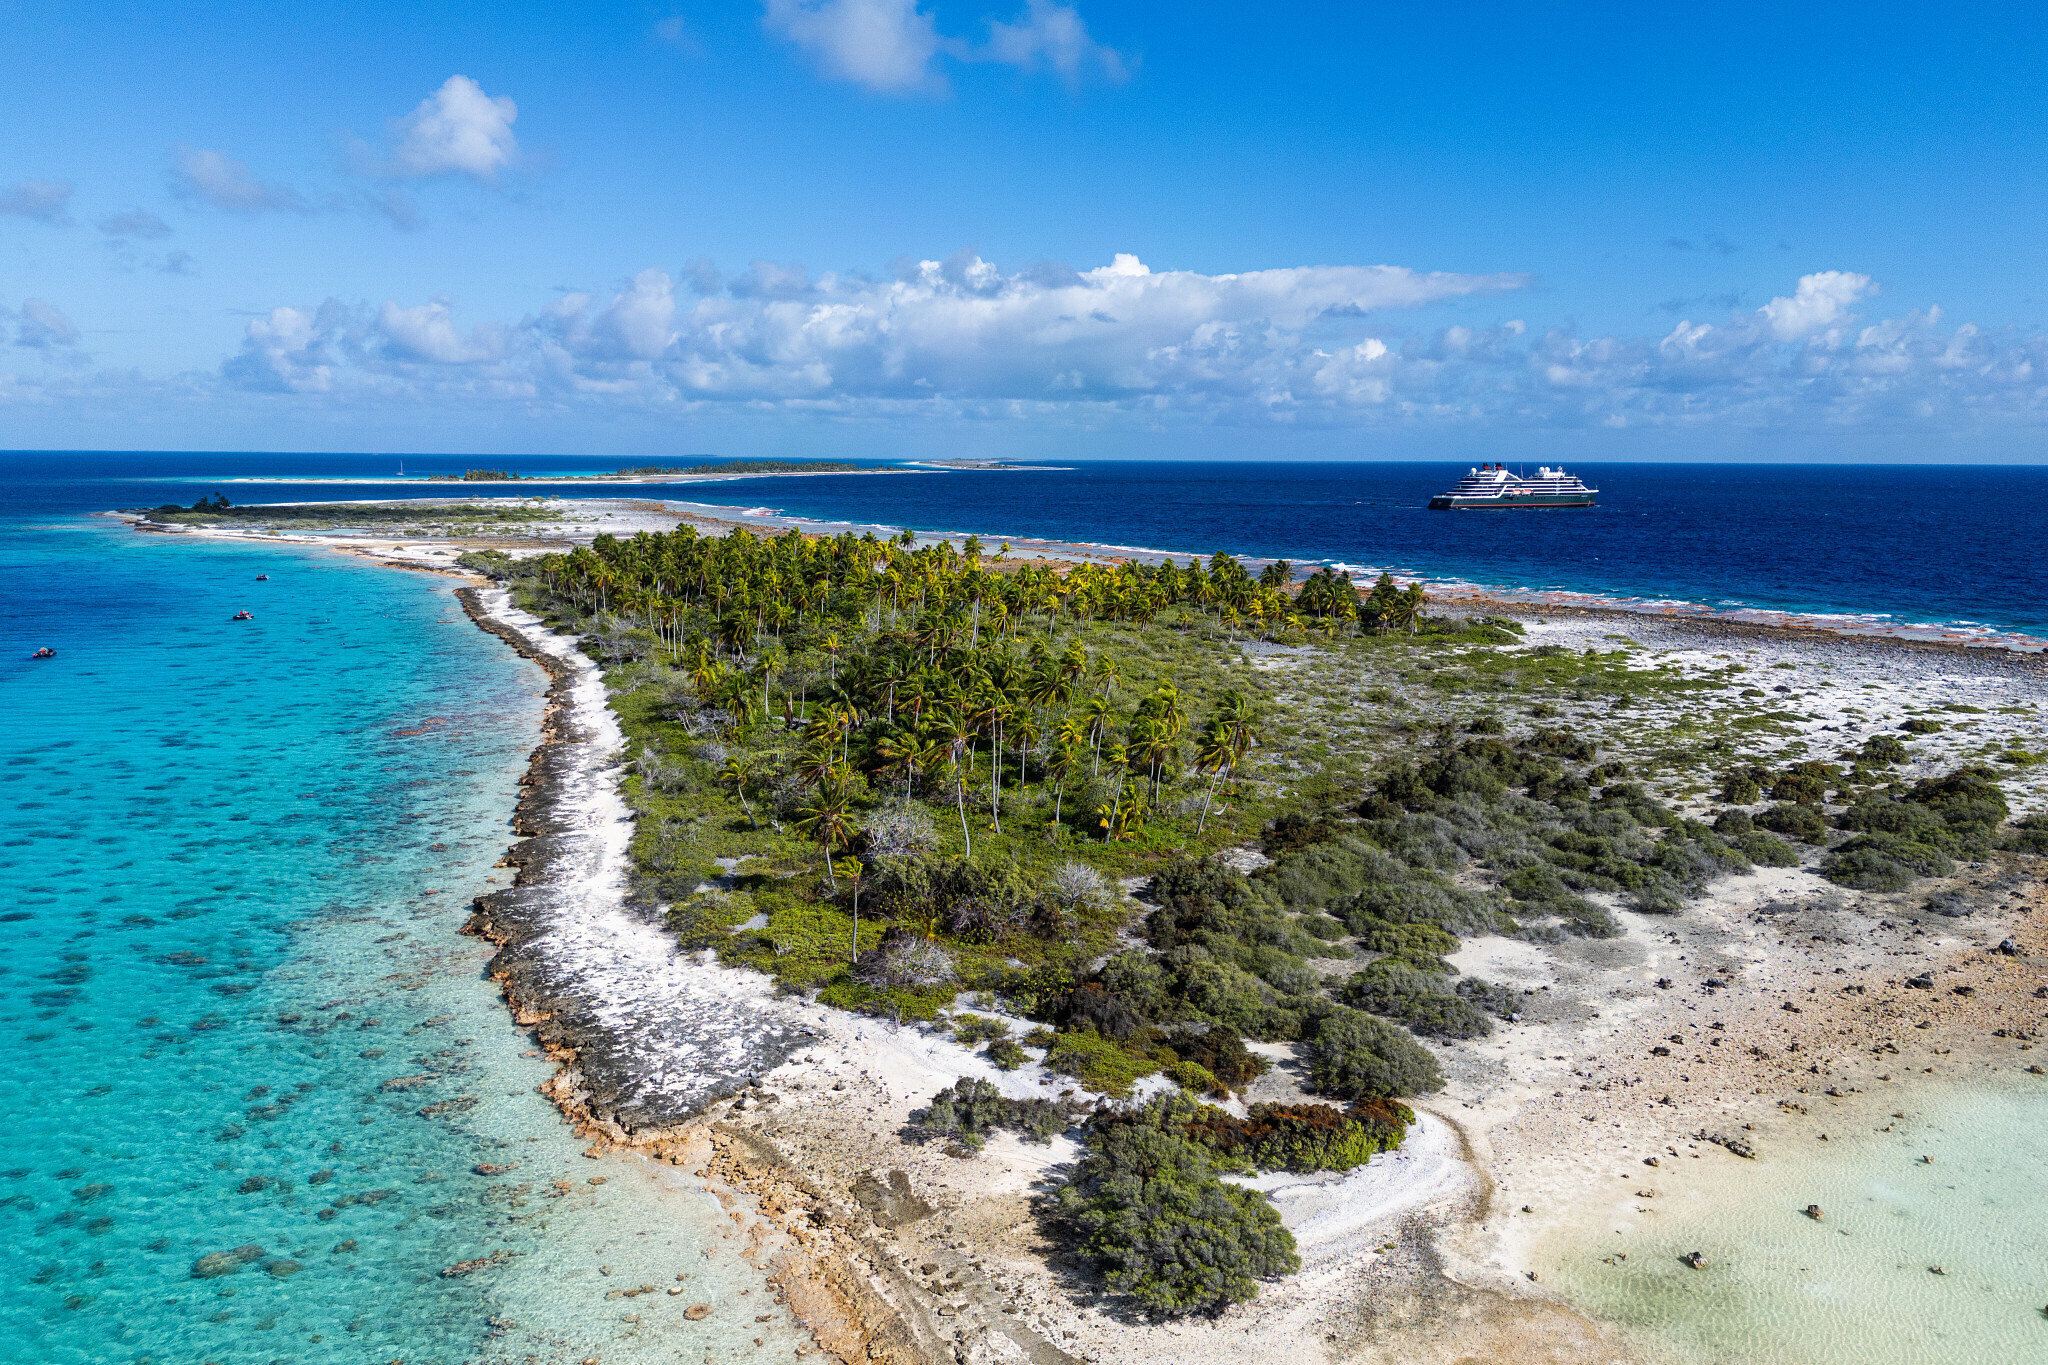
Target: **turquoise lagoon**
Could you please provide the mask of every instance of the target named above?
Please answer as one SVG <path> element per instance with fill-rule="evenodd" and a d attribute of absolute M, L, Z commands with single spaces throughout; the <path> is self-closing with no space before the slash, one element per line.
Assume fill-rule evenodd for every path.
<path fill-rule="evenodd" d="M 1656 1199 L 1625 1201 L 1611 1218 L 1586 1220 L 1537 1247 L 1542 1285 L 1593 1316 L 1619 1326 L 1650 1360 L 1700 1365 L 2021 1365 L 2048 1360 L 2048 1082 L 2007 1064 L 1965 1082 L 1889 1086 L 1839 1106 L 1819 1099 L 1810 1119 L 1759 1124 L 1757 1161 L 1741 1161 L 1709 1148 L 1701 1163 L 1674 1161 L 1641 1177 Z M 1704 1253 L 1706 1268 L 1694 1271 L 1677 1259 L 1692 1250 Z M 1803 1214 L 1810 1203 L 1823 1211 L 1818 1222 Z"/>
<path fill-rule="evenodd" d="M 797 1336 L 723 1242 L 728 1227 L 706 1195 L 674 1186 L 665 1169 L 631 1159 L 591 1160 L 536 1088 L 550 1073 L 481 973 L 490 949 L 456 932 L 509 840 L 508 818 L 541 710 L 544 676 L 467 621 L 445 580 L 306 549 L 156 537 L 58 507 L 8 518 L 1 544 L 0 789 L 12 818 L 0 844 L 0 1018 L 13 1040 L 0 1066 L 0 1359 L 9 1362 L 410 1362 L 789 1358 Z M 612 1290 L 679 1283 L 685 1292 L 620 1298 Z M 451 1264 L 496 1257 L 473 1274 L 443 1276 Z M 695 1301 L 714 1305 L 706 1322 L 681 1317 Z"/>

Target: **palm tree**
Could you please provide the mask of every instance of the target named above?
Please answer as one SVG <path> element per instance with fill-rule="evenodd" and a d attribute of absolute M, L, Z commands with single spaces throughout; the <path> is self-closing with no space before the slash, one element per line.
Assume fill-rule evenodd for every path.
<path fill-rule="evenodd" d="M 1093 696 L 1082 702 L 1080 710 L 1086 721 L 1088 740 L 1091 752 L 1091 778 L 1096 775 L 1099 764 L 1101 743 L 1106 733 L 1111 712 L 1110 704 L 1105 697 Z"/>
<path fill-rule="evenodd" d="M 848 857 L 839 861 L 838 874 L 847 876 L 852 884 L 852 904 L 851 911 L 852 925 L 850 939 L 850 965 L 858 961 L 858 901 L 861 876 L 865 869 L 863 862 L 857 857 Z"/>
<path fill-rule="evenodd" d="M 755 825 L 745 791 L 753 776 L 753 760 L 746 755 L 736 754 L 727 758 L 719 773 L 719 779 L 734 790 L 747 815 L 750 827 Z"/>
<path fill-rule="evenodd" d="M 936 730 L 939 737 L 948 747 L 950 764 L 955 778 L 956 801 L 967 857 L 972 857 L 971 837 L 964 811 L 964 756 L 975 733 L 972 723 L 959 709 L 952 709 L 940 714 L 936 719 Z"/>
<path fill-rule="evenodd" d="M 796 828 L 820 844 L 833 894 L 837 894 L 837 881 L 831 858 L 832 845 L 846 842 L 855 830 L 848 816 L 850 799 L 848 775 L 836 769 L 826 780 L 821 782 L 807 805 L 801 809 L 795 822 Z"/>

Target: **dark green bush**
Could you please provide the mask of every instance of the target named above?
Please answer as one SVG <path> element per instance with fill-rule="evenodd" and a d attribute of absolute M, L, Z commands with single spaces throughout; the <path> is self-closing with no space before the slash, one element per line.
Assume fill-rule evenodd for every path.
<path fill-rule="evenodd" d="M 1791 764 L 1774 780 L 1771 790 L 1772 799 L 1816 806 L 1822 804 L 1829 790 L 1842 782 L 1842 771 L 1834 765 L 1809 760 Z"/>
<path fill-rule="evenodd" d="M 1522 746 L 1530 752 L 1544 754 L 1579 762 L 1592 762 L 1597 755 L 1598 747 L 1594 741 L 1556 729 L 1537 730 Z"/>
<path fill-rule="evenodd" d="M 1404 1031 L 1368 1014 L 1340 1008 L 1324 1015 L 1317 1024 L 1307 1049 L 1311 1080 L 1316 1090 L 1331 1097 L 1354 1100 L 1373 1100 L 1428 1093 L 1441 1089 L 1444 1083 L 1433 1056 Z"/>
<path fill-rule="evenodd" d="M 1817 844 L 1826 838 L 1827 827 L 1825 819 L 1820 812 L 1809 805 L 1782 802 L 1767 809 L 1755 817 L 1755 825 L 1775 833 L 1788 836 L 1810 844 Z"/>
<path fill-rule="evenodd" d="M 1412 1111 L 1395 1102 L 1358 1104 L 1342 1110 L 1324 1104 L 1255 1104 L 1241 1120 L 1227 1111 L 1177 1094 L 1159 1097 L 1140 1109 L 1098 1113 L 1097 1124 L 1137 1123 L 1155 1127 L 1203 1147 L 1219 1170 L 1246 1172 L 1283 1170 L 1295 1173 L 1352 1169 L 1381 1152 L 1398 1147 L 1414 1117 Z"/>
<path fill-rule="evenodd" d="M 1916 734 L 1931 734 L 1940 732 L 1946 728 L 1942 722 L 1918 718 L 1904 721 L 1899 728 L 1903 731 Z"/>
<path fill-rule="evenodd" d="M 1015 1070 L 1027 1060 L 1028 1056 L 1016 1040 L 1006 1035 L 991 1041 L 984 1049 L 984 1054 L 994 1066 L 1003 1071 Z"/>
<path fill-rule="evenodd" d="M 1171 1035 L 1169 1045 L 1178 1056 L 1204 1068 L 1224 1087 L 1233 1091 L 1241 1089 L 1269 1069 L 1270 1062 L 1247 1048 L 1242 1037 L 1223 1025 L 1212 1025 L 1204 1029 L 1192 1029 Z"/>
<path fill-rule="evenodd" d="M 1904 794 L 1903 801 L 1924 806 L 1936 814 L 1948 827 L 1958 849 L 1978 853 L 1989 848 L 1998 826 L 2009 816 L 2009 807 L 1994 771 L 1981 766 L 1965 766 L 1942 776 L 1917 782 Z"/>
<path fill-rule="evenodd" d="M 1910 755 L 1905 743 L 1894 736 L 1886 735 L 1876 735 L 1866 740 L 1861 749 L 1862 760 L 1871 763 L 1889 765 L 1907 761 Z"/>
<path fill-rule="evenodd" d="M 1385 958 L 1373 963 L 1347 979 L 1339 993 L 1343 1002 L 1371 1013 L 1400 1021 L 1416 1034 L 1428 1037 L 1466 1039 L 1490 1035 L 1493 1025 L 1480 1008 L 1448 988 L 1443 977 L 1420 970 L 1401 958 Z"/>
<path fill-rule="evenodd" d="M 1917 876 L 1945 876 L 1954 872 L 1954 863 L 1939 849 L 1892 835 L 1879 833 L 1859 836 L 1831 852 L 1821 867 L 1823 875 L 1840 885 L 1862 890 L 1895 891 L 1907 889 Z"/>
<path fill-rule="evenodd" d="M 950 1138 L 971 1149 L 979 1148 L 990 1134 L 1003 1129 L 1017 1132 L 1028 1141 L 1045 1142 L 1071 1125 L 1074 1111 L 1042 1098 L 1014 1099 L 1003 1095 L 992 1083 L 965 1076 L 948 1089 L 938 1092 L 926 1108 L 911 1115 L 911 1123 L 920 1135 L 930 1138 Z"/>
<path fill-rule="evenodd" d="M 1326 914 L 1305 914 L 1300 919 L 1300 925 L 1310 936 L 1323 942 L 1333 942 L 1348 936 L 1349 930 L 1343 922 Z"/>
<path fill-rule="evenodd" d="M 1719 813 L 1712 826 L 1715 831 L 1725 837 L 1735 838 L 1752 833 L 1755 827 L 1752 817 L 1745 811 L 1738 809 L 1729 809 Z"/>
<path fill-rule="evenodd" d="M 1753 831 L 1735 837 L 1734 844 L 1749 861 L 1758 866 L 1771 867 L 1792 867 L 1800 864 L 1801 858 L 1797 851 L 1779 839 L 1760 831 Z"/>
<path fill-rule="evenodd" d="M 2008 845 L 2014 851 L 2039 855 L 2048 855 L 2048 816 L 2036 814 L 2025 817 L 2015 823 L 2015 833 Z"/>
<path fill-rule="evenodd" d="M 1265 1196 L 1219 1180 L 1209 1155 L 1195 1143 L 1146 1123 L 1118 1123 L 1096 1131 L 1089 1150 L 1057 1197 L 1057 1208 L 1079 1235 L 1080 1249 L 1103 1269 L 1108 1287 L 1163 1315 L 1217 1310 L 1256 1297 L 1258 1281 L 1294 1272 L 1300 1265 L 1293 1238 Z"/>
<path fill-rule="evenodd" d="M 1746 805 L 1753 804 L 1762 798 L 1763 784 L 1771 779 L 1769 771 L 1761 766 L 1753 763 L 1732 770 L 1723 775 L 1719 792 L 1719 799 L 1731 805 Z"/>

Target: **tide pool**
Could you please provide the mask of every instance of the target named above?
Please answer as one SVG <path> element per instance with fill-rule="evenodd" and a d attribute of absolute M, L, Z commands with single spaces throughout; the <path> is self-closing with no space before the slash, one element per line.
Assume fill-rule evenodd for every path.
<path fill-rule="evenodd" d="M 466 619 L 447 581 L 315 551 L 156 537 L 54 510 L 1 525 L 0 790 L 13 817 L 0 845 L 0 1016 L 14 1042 L 0 1064 L 0 1360 L 57 1363 L 723 1359 L 789 1355 L 797 1336 L 733 1254 L 713 1255 L 728 1226 L 708 1196 L 635 1159 L 591 1160 L 536 1087 L 552 1074 L 482 974 L 491 949 L 456 932 L 507 844 L 515 788 L 535 739 L 546 678 Z M 698 1301 L 715 1308 L 703 1323 L 682 1317 Z M 646 1283 L 684 1292 L 619 1296 Z"/>
<path fill-rule="evenodd" d="M 1716 1156 L 1714 1174 L 1692 1178 L 1645 1171 L 1642 1184 L 1662 1187 L 1641 1216 L 1587 1223 L 1538 1247 L 1542 1284 L 1581 1309 L 1628 1330 L 1652 1359 L 1702 1365 L 2002 1365 L 2048 1357 L 2048 1082 L 2018 1073 L 1998 1088 L 1917 1085 L 1828 1118 L 1825 1145 L 1805 1130 L 1763 1135 L 1755 1163 Z M 1706 1268 L 1693 1270 L 1677 1259 L 1691 1250 L 1705 1255 Z M 1811 1203 L 1823 1211 L 1817 1222 L 1802 1212 Z"/>

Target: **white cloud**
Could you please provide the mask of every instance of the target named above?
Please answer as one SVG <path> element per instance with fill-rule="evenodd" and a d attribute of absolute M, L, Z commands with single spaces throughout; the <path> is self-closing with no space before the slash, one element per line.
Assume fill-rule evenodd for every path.
<path fill-rule="evenodd" d="M 70 182 L 32 179 L 0 188 L 0 216 L 17 216 L 60 226 L 70 223 L 67 207 L 74 188 Z"/>
<path fill-rule="evenodd" d="M 253 176 L 245 164 L 219 151 L 180 145 L 174 151 L 174 164 L 169 179 L 171 191 L 183 198 L 195 199 L 227 211 L 254 215 L 265 211 L 306 212 L 310 206 L 296 190 L 266 183 Z"/>
<path fill-rule="evenodd" d="M 1521 289 L 1524 276 L 1436 274 L 1395 267 L 1309 267 L 1217 275 L 1151 270 L 1131 254 L 1085 272 L 1054 264 L 1007 272 L 967 251 L 946 260 L 907 261 L 883 282 L 760 262 L 728 284 L 697 262 L 681 295 L 667 271 L 649 268 L 608 293 L 567 292 L 519 322 L 459 328 L 448 302 L 279 310 L 253 322 L 222 375 L 238 387 L 372 399 L 776 412 L 908 422 L 964 418 L 1295 425 L 1340 428 L 1465 425 L 1528 430 L 1693 426 L 1775 431 L 1858 429 L 1889 434 L 2000 423 L 2048 426 L 2048 335 L 1948 323 L 1936 308 L 1854 326 L 1849 307 L 1876 292 L 1873 281 L 1842 271 L 1807 276 L 1784 300 L 1716 322 L 1682 321 L 1664 336 L 1586 336 L 1509 321 L 1422 331 L 1402 322 L 1402 309 Z"/>
<path fill-rule="evenodd" d="M 989 40 L 981 46 L 940 34 L 935 18 L 914 0 L 765 0 L 763 25 L 807 51 L 831 75 L 885 93 L 944 92 L 947 81 L 932 68 L 941 55 L 967 61 L 1007 64 L 1029 72 L 1049 67 L 1072 84 L 1093 69 L 1115 82 L 1126 78 L 1129 66 L 1122 54 L 1095 41 L 1076 8 L 1051 0 L 1029 0 L 1011 22 L 989 20 Z"/>
<path fill-rule="evenodd" d="M 809 52 L 832 75 L 880 91 L 896 93 L 940 87 L 929 66 L 942 47 L 933 18 L 918 8 L 917 0 L 765 0 L 764 25 Z"/>
<path fill-rule="evenodd" d="M 17 327 L 16 346 L 48 352 L 76 346 L 80 339 L 79 330 L 66 315 L 52 304 L 38 298 L 28 298 L 23 301 L 16 319 Z"/>
<path fill-rule="evenodd" d="M 321 393 L 332 388 L 337 365 L 336 347 L 349 320 L 345 307 L 332 300 L 311 312 L 283 306 L 247 323 L 241 351 L 223 365 L 223 375 L 241 387 L 283 393 Z"/>
<path fill-rule="evenodd" d="M 446 365 L 463 365 L 495 360 L 503 354 L 503 340 L 496 329 L 475 328 L 465 337 L 452 322 L 451 309 L 444 299 L 405 309 L 388 300 L 379 308 L 378 329 L 394 356 Z"/>
<path fill-rule="evenodd" d="M 422 179 L 451 174 L 463 174 L 485 184 L 496 183 L 502 171 L 516 165 L 520 153 L 512 128 L 518 116 L 517 104 L 507 96 L 490 97 L 475 80 L 460 74 L 450 76 L 440 88 L 392 126 L 394 148 L 381 173 L 390 178 Z"/>
<path fill-rule="evenodd" d="M 1150 270 L 1132 254 L 1085 273 L 1058 266 L 1006 274 L 969 252 L 948 260 L 911 262 L 887 283 L 809 275 L 801 268 L 758 261 L 728 288 L 680 302 L 667 271 L 646 269 L 605 300 L 580 292 L 565 295 L 515 328 L 458 332 L 445 302 L 359 311 L 316 346 L 307 314 L 287 308 L 251 324 L 229 378 L 263 387 L 340 381 L 335 357 L 348 361 L 348 382 L 474 385 L 649 397 L 664 401 L 985 402 L 1266 402 L 1307 381 L 1304 366 L 1322 367 L 1306 337 L 1318 328 L 1362 326 L 1369 314 L 1522 287 L 1523 276 L 1424 273 L 1396 267 L 1312 267 L 1222 275 Z M 1355 350 L 1362 362 L 1384 358 L 1388 343 L 1372 337 Z"/>
<path fill-rule="evenodd" d="M 172 234 L 172 228 L 153 213 L 138 208 L 113 215 L 100 221 L 97 227 L 110 236 L 146 239 L 159 239 Z"/>
<path fill-rule="evenodd" d="M 990 39 L 983 53 L 986 59 L 1032 71 L 1046 64 L 1071 83 L 1077 81 L 1087 69 L 1098 68 L 1108 80 L 1121 81 L 1129 74 L 1123 55 L 1094 41 L 1077 10 L 1050 0 L 1029 0 L 1013 24 L 990 20 Z"/>
<path fill-rule="evenodd" d="M 1787 341 L 1803 339 L 1835 327 L 1850 318 L 1849 307 L 1865 296 L 1879 292 L 1870 276 L 1842 271 L 1825 271 L 1801 277 L 1792 297 L 1775 297 L 1759 310 L 1778 340 Z"/>

